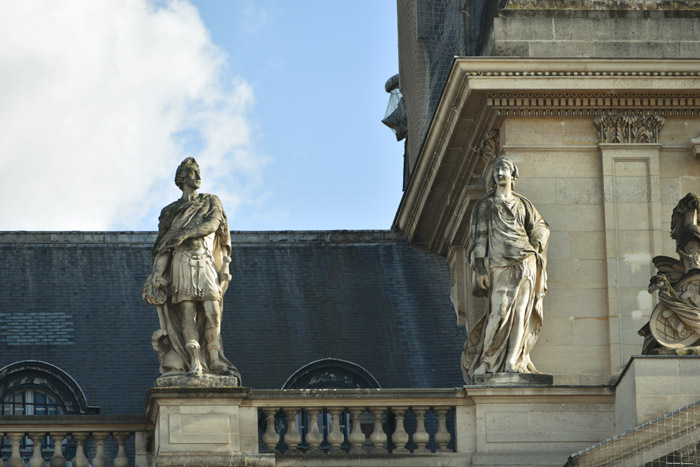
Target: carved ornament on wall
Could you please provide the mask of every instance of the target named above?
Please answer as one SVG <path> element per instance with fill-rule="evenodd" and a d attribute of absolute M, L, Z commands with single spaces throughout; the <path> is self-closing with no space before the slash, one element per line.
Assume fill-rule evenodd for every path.
<path fill-rule="evenodd" d="M 643 114 L 628 112 L 606 113 L 604 112 L 594 117 L 593 123 L 598 132 L 599 139 L 601 143 L 658 143 L 660 132 L 665 122 L 665 118 L 658 114 Z"/>
<path fill-rule="evenodd" d="M 474 183 L 479 177 L 484 178 L 490 169 L 492 163 L 498 155 L 499 137 L 499 129 L 492 129 L 487 132 L 480 142 L 479 145 L 474 148 L 475 157 L 473 159 L 475 163 L 470 172 L 471 174 L 471 183 Z"/>

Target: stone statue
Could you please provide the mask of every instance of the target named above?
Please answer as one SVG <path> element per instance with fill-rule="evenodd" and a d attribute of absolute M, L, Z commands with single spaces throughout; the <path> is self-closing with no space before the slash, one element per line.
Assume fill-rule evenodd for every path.
<path fill-rule="evenodd" d="M 698 225 L 698 210 L 700 206 L 700 199 L 697 194 L 688 193 L 673 210 L 671 222 L 671 236 L 676 242 L 676 250 L 681 260 L 663 256 L 654 257 L 653 262 L 658 272 L 651 279 L 648 288 L 649 294 L 658 291 L 659 302 L 653 310 L 649 321 L 638 333 L 645 337 L 642 354 L 700 353 L 700 347 L 689 351 L 692 346 L 697 346 L 700 339 L 700 268 L 700 229 Z"/>
<path fill-rule="evenodd" d="M 543 319 L 542 301 L 546 291 L 546 251 L 550 228 L 529 200 L 513 191 L 514 183 L 518 176 L 517 166 L 508 157 L 499 157 L 494 162 L 486 193 L 474 206 L 471 219 L 467 251 L 471 266 L 474 285 L 474 295 L 488 297 L 487 313 L 470 330 L 462 355 L 462 373 L 467 384 L 476 375 L 491 373 L 538 373 L 530 358 L 530 352 L 538 337 Z"/>
<path fill-rule="evenodd" d="M 240 384 L 240 373 L 224 355 L 220 331 L 223 306 L 223 296 L 231 279 L 228 271 L 231 251 L 230 231 L 221 201 L 214 195 L 197 193 L 201 183 L 199 166 L 194 158 L 188 157 L 176 169 L 175 183 L 182 191 L 183 197 L 162 209 L 159 219 L 159 231 L 153 251 L 154 260 L 152 272 L 144 284 L 143 299 L 148 303 L 157 306 L 161 328 L 153 334 L 153 347 L 159 354 L 161 376 L 177 375 L 185 373 L 196 379 L 209 374 L 231 376 Z"/>

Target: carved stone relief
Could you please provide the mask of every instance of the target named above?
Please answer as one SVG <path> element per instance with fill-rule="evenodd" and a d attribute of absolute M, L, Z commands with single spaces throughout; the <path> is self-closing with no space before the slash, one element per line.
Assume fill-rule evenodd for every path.
<path fill-rule="evenodd" d="M 697 353 L 700 348 L 696 347 L 690 352 L 688 347 L 697 346 L 700 336 L 700 293 L 700 227 L 698 227 L 698 210 L 700 206 L 700 199 L 697 194 L 689 193 L 674 208 L 671 224 L 671 236 L 676 242 L 676 249 L 680 259 L 657 255 L 653 260 L 658 272 L 651 278 L 648 290 L 650 294 L 657 290 L 659 302 L 654 309 L 649 321 L 639 332 L 645 339 L 642 354 L 690 353 Z"/>
<path fill-rule="evenodd" d="M 474 184 L 479 178 L 486 179 L 489 173 L 494 160 L 495 160 L 498 155 L 499 137 L 499 129 L 492 129 L 487 132 L 480 142 L 478 146 L 474 148 L 474 165 L 471 171 L 471 175 L 470 184 Z"/>
<path fill-rule="evenodd" d="M 641 114 L 630 112 L 624 112 L 608 113 L 604 112 L 594 117 L 593 123 L 598 132 L 599 139 L 601 143 L 658 143 L 660 132 L 665 122 L 665 118 L 658 114 Z"/>

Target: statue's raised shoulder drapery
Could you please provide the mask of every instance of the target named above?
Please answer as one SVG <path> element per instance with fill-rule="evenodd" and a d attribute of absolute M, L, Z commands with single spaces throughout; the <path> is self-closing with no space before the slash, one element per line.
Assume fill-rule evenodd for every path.
<path fill-rule="evenodd" d="M 472 214 L 467 252 L 475 284 L 474 295 L 488 297 L 488 308 L 486 314 L 470 329 L 462 357 L 462 371 L 466 382 L 473 376 L 488 373 L 538 373 L 529 355 L 538 337 L 542 323 L 542 301 L 546 291 L 546 251 L 550 228 L 529 200 L 513 191 L 513 183 L 518 175 L 517 167 L 509 158 L 501 157 L 494 161 L 488 192 L 475 205 Z"/>
<path fill-rule="evenodd" d="M 651 279 L 648 288 L 650 294 L 657 290 L 659 302 L 652 312 L 649 322 L 638 333 L 645 337 L 643 354 L 651 354 L 681 352 L 689 347 L 698 346 L 700 339 L 700 277 L 700 229 L 698 225 L 698 210 L 700 206 L 700 199 L 697 194 L 689 193 L 681 199 L 673 211 L 671 223 L 671 236 L 676 242 L 676 251 L 681 259 L 664 256 L 657 256 L 652 260 L 658 272 Z"/>
<path fill-rule="evenodd" d="M 197 377 L 207 374 L 234 376 L 240 381 L 238 370 L 224 355 L 220 332 L 223 307 L 223 296 L 231 279 L 228 271 L 231 251 L 230 233 L 226 216 L 221 202 L 217 196 L 209 194 L 197 194 L 201 182 L 199 167 L 194 158 L 187 158 L 178 166 L 175 182 L 183 192 L 182 198 L 168 205 L 160 212 L 158 236 L 153 251 L 154 259 L 153 270 L 143 287 L 143 297 L 146 302 L 157 306 L 161 328 L 153 334 L 153 347 L 159 354 L 161 375 L 173 375 L 185 373 Z"/>

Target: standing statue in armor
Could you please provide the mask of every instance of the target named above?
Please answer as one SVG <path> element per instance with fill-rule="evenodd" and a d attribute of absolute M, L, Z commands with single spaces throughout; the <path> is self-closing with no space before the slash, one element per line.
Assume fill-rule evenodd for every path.
<path fill-rule="evenodd" d="M 153 251 L 154 259 L 153 270 L 143 287 L 143 300 L 158 307 L 161 329 L 153 334 L 153 345 L 159 356 L 162 376 L 186 373 L 194 377 L 200 377 L 204 374 L 235 376 L 240 385 L 240 373 L 224 355 L 220 331 L 223 306 L 223 296 L 231 279 L 228 269 L 230 261 L 231 247 L 230 233 L 226 216 L 220 200 L 216 195 L 197 193 L 201 183 L 199 166 L 194 158 L 188 156 L 176 170 L 175 183 L 182 191 L 182 197 L 164 208 L 159 216 L 159 231 Z"/>

